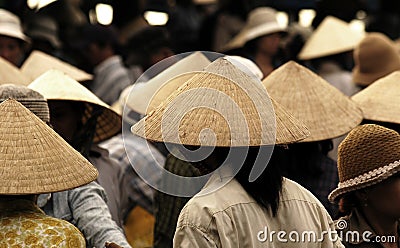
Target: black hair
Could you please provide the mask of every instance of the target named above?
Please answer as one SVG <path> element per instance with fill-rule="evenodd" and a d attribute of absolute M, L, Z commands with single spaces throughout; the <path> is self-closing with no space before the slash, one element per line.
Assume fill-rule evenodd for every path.
<path fill-rule="evenodd" d="M 260 161 L 263 163 L 268 163 L 265 169 L 257 179 L 251 182 L 249 181 L 249 177 L 256 161 L 257 157 L 262 150 L 258 147 L 249 147 L 243 164 L 239 171 L 235 176 L 235 178 L 247 192 L 250 195 L 255 199 L 257 203 L 270 210 L 275 217 L 278 210 L 283 178 L 282 176 L 280 163 L 283 149 L 284 148 L 276 145 L 269 162 L 265 156 L 265 161 Z M 248 149 L 241 147 L 237 148 L 221 147 L 217 147 L 213 153 L 216 154 L 216 158 L 219 164 L 222 164 L 226 159 L 230 149 L 233 149 L 232 152 L 238 152 L 238 154 L 242 154 L 243 149 Z M 236 160 L 233 157 L 233 162 Z M 194 163 L 194 166 L 199 166 Z"/>
<path fill-rule="evenodd" d="M 319 176 L 322 172 L 321 168 L 318 165 L 314 160 L 312 154 L 321 154 L 327 156 L 328 152 L 333 149 L 333 144 L 331 139 L 326 140 L 313 142 L 297 143 L 288 145 L 288 149 L 285 150 L 284 163 L 284 169 L 283 175 L 301 184 L 304 180 L 308 181 L 310 178 L 314 178 Z"/>

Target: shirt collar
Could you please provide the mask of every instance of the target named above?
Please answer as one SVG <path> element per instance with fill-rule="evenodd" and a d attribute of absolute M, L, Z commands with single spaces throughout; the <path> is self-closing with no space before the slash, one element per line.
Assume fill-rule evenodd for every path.
<path fill-rule="evenodd" d="M 114 64 L 121 63 L 122 60 L 120 56 L 116 55 L 114 55 L 110 57 L 103 61 L 94 68 L 94 74 L 96 74 L 100 71 L 104 70 L 104 68 L 108 67 L 110 65 Z"/>

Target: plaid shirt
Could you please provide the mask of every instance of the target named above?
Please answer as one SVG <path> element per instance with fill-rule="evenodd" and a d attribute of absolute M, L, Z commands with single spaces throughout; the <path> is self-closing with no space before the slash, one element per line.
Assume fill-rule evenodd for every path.
<path fill-rule="evenodd" d="M 155 189 L 148 185 L 141 177 L 153 183 L 159 183 L 162 172 L 159 167 L 164 165 L 165 161 L 165 158 L 158 150 L 145 140 L 135 135 L 125 135 L 123 138 L 121 133 L 108 140 L 99 145 L 109 150 L 110 157 L 118 161 L 118 164 L 122 167 L 124 172 L 121 180 L 121 187 L 124 188 L 121 198 L 122 213 L 125 219 L 129 211 L 137 205 L 139 205 L 150 213 L 153 213 L 153 199 Z M 133 166 L 141 171 L 140 175 L 134 170 Z"/>
<path fill-rule="evenodd" d="M 178 197 L 161 192 L 157 191 L 155 197 L 155 219 L 154 248 L 161 247 L 172 247 L 172 243 L 178 219 L 180 212 L 185 205 L 190 199 L 189 197 Z M 164 168 L 170 172 L 177 175 L 188 177 L 194 177 L 202 175 L 196 168 L 189 163 L 181 160 L 169 154 L 166 161 Z M 169 182 L 162 180 L 163 185 L 170 184 L 174 184 L 177 182 Z"/>

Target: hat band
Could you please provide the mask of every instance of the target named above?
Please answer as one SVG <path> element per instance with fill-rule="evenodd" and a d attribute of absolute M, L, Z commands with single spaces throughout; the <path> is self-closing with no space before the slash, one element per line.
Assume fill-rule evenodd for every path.
<path fill-rule="evenodd" d="M 372 178 L 388 172 L 389 171 L 399 166 L 400 164 L 400 160 L 399 160 L 384 166 L 380 167 L 351 179 L 345 181 L 338 184 L 338 188 L 350 187 L 351 186 L 357 185 L 366 181 Z"/>

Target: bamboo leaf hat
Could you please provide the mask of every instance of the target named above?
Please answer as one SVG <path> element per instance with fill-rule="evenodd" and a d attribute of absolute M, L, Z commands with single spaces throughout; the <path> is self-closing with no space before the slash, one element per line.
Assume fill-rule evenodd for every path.
<path fill-rule="evenodd" d="M 53 130 L 44 122 L 26 108 L 20 103 L 12 99 L 8 99 L 0 104 L 0 116 L 1 114 L 0 127 L 1 131 L 0 138 L 0 173 L 3 177 L 0 181 L 0 194 L 7 195 L 35 194 L 55 192 L 71 189 L 88 183 L 96 179 L 98 175 L 97 170 L 80 154 L 76 151 Z"/>
<path fill-rule="evenodd" d="M 93 76 L 82 70 L 70 64 L 50 55 L 40 51 L 34 50 L 30 55 L 24 62 L 21 67 L 22 73 L 28 77 L 32 81 L 41 75 L 49 70 L 54 69 L 61 71 L 65 73 L 72 78 L 77 81 L 81 82 L 85 81 L 92 80 Z"/>
<path fill-rule="evenodd" d="M 83 118 L 83 122 L 84 124 L 91 114 L 92 104 L 102 107 L 103 111 L 99 118 L 98 116 L 95 134 L 93 141 L 95 144 L 111 137 L 118 133 L 122 127 L 122 123 L 121 116 L 111 109 L 110 106 L 105 103 L 101 100 L 89 90 L 78 82 L 59 70 L 49 70 L 33 81 L 28 87 L 40 93 L 48 100 L 57 100 L 78 101 L 86 103 L 86 109 Z"/>
<path fill-rule="evenodd" d="M 267 93 L 260 83 L 254 80 L 223 57 L 214 61 L 201 72 L 193 72 L 190 78 L 187 74 L 180 75 L 164 84 L 173 92 L 160 105 L 132 127 L 132 132 L 137 135 L 153 141 L 198 146 L 214 146 L 225 147 L 256 146 L 291 143 L 306 138 L 309 132 L 305 126 L 272 100 L 273 105 Z M 203 130 L 212 130 L 213 135 L 211 135 Z M 160 89 L 160 94 L 169 94 Z M 165 95 L 160 98 L 165 99 Z M 156 95 L 154 98 L 161 97 Z"/>
<path fill-rule="evenodd" d="M 396 71 L 384 77 L 377 80 L 372 84 L 366 88 L 356 94 L 352 96 L 352 100 L 356 102 L 360 107 L 363 111 L 364 119 L 382 122 L 386 122 L 400 124 L 400 118 L 399 114 L 400 104 L 400 71 Z"/>
<path fill-rule="evenodd" d="M 323 79 L 308 69 L 300 65 L 293 61 L 290 61 L 278 68 L 263 80 L 263 84 L 271 96 L 298 119 L 303 121 L 310 131 L 310 136 L 300 142 L 306 142 L 317 141 L 334 138 L 345 134 L 361 123 L 363 117 L 362 112 L 354 102 Z"/>

